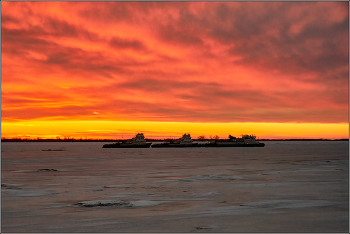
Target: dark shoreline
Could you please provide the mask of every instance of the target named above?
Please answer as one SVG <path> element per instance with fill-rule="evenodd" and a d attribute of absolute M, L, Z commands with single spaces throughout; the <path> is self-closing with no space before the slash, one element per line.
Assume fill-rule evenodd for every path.
<path fill-rule="evenodd" d="M 125 139 L 74 139 L 1 139 L 1 142 L 108 142 L 125 141 Z M 349 139 L 335 139 L 333 140 L 329 139 L 258 139 L 258 141 L 349 141 Z M 161 142 L 166 141 L 163 139 L 146 139 L 147 142 Z M 212 141 L 212 139 L 203 139 L 205 140 L 200 140 L 203 141 Z"/>

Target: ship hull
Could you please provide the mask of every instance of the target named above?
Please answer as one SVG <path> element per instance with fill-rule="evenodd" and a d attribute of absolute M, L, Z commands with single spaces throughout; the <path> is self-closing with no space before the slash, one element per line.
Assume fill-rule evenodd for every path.
<path fill-rule="evenodd" d="M 236 144 L 238 143 L 232 144 L 220 144 L 214 143 L 210 143 L 208 144 L 204 144 L 203 148 L 204 147 L 264 147 L 265 145 L 264 143 L 248 144 Z"/>
<path fill-rule="evenodd" d="M 114 144 L 107 144 L 103 145 L 103 148 L 149 148 L 152 143 L 140 144 L 139 145 L 135 144 L 126 144 L 120 143 L 116 143 Z"/>
<path fill-rule="evenodd" d="M 188 144 L 168 144 L 164 143 L 166 144 L 152 144 L 151 147 L 154 148 L 179 148 L 194 147 L 199 147 L 199 144 L 198 143 Z"/>
<path fill-rule="evenodd" d="M 228 144 L 213 143 L 201 144 L 195 143 L 193 144 L 152 144 L 151 147 L 154 148 L 176 148 L 195 147 L 264 147 L 265 145 L 264 143 L 248 144 L 236 144 L 238 143 Z"/>

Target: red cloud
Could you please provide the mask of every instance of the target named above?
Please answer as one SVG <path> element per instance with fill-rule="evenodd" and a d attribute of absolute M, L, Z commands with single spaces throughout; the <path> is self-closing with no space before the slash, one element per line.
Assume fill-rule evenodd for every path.
<path fill-rule="evenodd" d="M 244 122 L 248 121 L 273 122 L 348 122 L 348 16 L 348 2 L 144 2 L 101 2 L 97 3 L 83 2 L 2 2 L 2 119 L 90 119 L 216 122 Z"/>

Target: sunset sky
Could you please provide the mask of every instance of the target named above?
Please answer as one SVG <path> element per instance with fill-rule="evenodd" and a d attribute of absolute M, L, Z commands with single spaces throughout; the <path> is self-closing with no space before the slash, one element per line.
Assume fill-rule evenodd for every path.
<path fill-rule="evenodd" d="M 341 2 L 7 2 L 1 1 L 1 137 L 49 137 L 128 138 L 139 132 L 144 132 L 146 137 L 159 138 L 172 136 L 179 137 L 186 132 L 191 133 L 192 137 L 215 135 L 225 138 L 229 135 L 255 134 L 260 138 L 349 138 L 349 6 L 347 1 Z"/>

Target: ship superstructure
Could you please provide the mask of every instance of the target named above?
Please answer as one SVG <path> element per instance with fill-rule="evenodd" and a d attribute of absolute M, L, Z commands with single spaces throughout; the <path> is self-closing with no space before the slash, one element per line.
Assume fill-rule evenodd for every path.
<path fill-rule="evenodd" d="M 117 142 L 113 144 L 107 144 L 103 145 L 103 148 L 149 148 L 152 143 L 147 143 L 143 133 L 137 133 L 135 137 L 125 142 Z"/>
<path fill-rule="evenodd" d="M 239 140 L 239 143 L 248 144 L 255 144 L 260 143 L 256 141 L 256 136 L 254 135 L 242 135 L 242 137 L 235 140 Z"/>
<path fill-rule="evenodd" d="M 146 141 L 143 133 L 138 133 L 135 137 L 130 140 L 127 141 L 127 143 L 130 143 L 138 145 L 142 145 L 146 143 Z"/>
<path fill-rule="evenodd" d="M 159 144 L 152 144 L 151 146 L 152 148 L 169 147 L 196 147 L 200 144 L 197 143 L 194 143 L 189 133 L 186 133 L 182 135 L 182 137 L 176 140 Z"/>
<path fill-rule="evenodd" d="M 190 134 L 185 134 L 187 133 L 183 134 L 183 136 L 177 140 L 177 143 L 182 144 L 193 144 L 193 140 L 191 138 Z"/>

